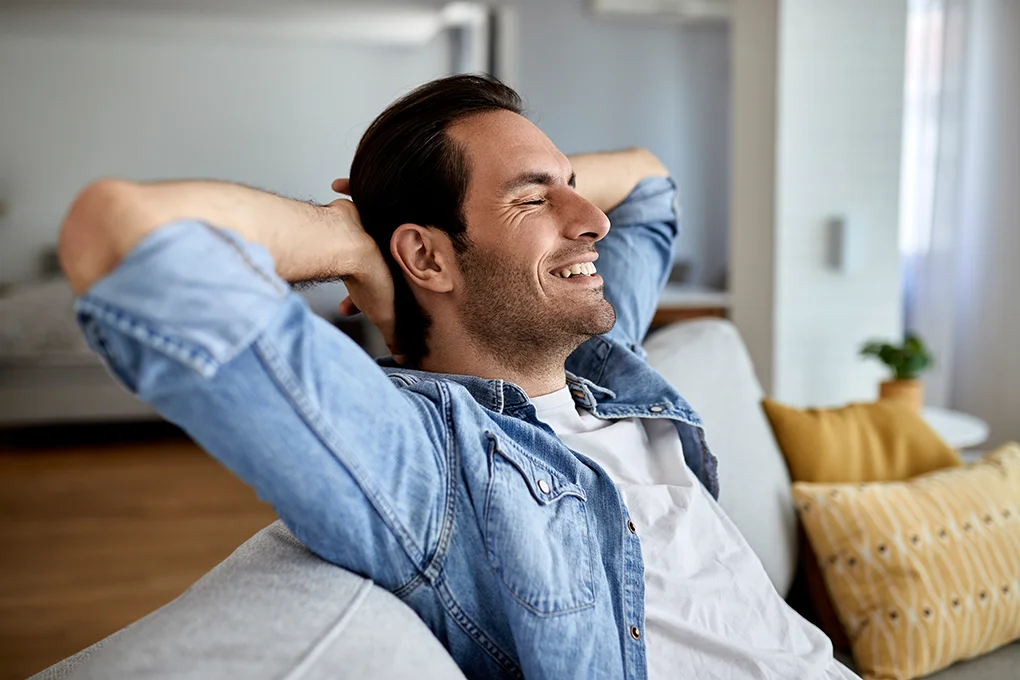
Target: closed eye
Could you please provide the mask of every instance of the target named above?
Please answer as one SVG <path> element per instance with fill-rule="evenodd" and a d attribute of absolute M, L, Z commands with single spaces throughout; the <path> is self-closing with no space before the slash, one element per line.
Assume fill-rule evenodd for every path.
<path fill-rule="evenodd" d="M 522 205 L 542 205 L 546 203 L 545 199 L 535 199 L 535 200 L 523 202 Z"/>

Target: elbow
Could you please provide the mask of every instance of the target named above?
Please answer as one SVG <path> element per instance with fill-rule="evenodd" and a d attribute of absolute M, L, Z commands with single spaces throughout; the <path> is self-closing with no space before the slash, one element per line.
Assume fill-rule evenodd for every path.
<path fill-rule="evenodd" d="M 125 181 L 114 179 L 100 179 L 86 186 L 75 198 L 61 226 L 57 251 L 60 264 L 73 291 L 78 295 L 82 294 L 94 283 L 115 268 L 120 259 L 114 231 L 110 226 L 118 222 L 117 214 L 123 212 L 135 185 Z"/>
<path fill-rule="evenodd" d="M 636 147 L 630 150 L 638 159 L 641 169 L 642 178 L 655 177 L 667 177 L 670 175 L 669 171 L 660 159 L 652 152 L 645 148 Z"/>

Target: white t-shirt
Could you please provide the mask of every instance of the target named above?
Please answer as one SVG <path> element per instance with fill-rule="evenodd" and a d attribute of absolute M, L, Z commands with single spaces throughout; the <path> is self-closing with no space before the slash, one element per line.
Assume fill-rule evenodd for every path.
<path fill-rule="evenodd" d="M 667 419 L 638 419 L 601 420 L 574 402 L 567 387 L 550 394 L 532 398 L 539 419 L 549 425 L 570 449 L 594 460 L 614 481 L 636 526 L 645 567 L 645 636 L 649 680 L 688 678 L 709 679 L 838 679 L 858 677 L 833 658 L 831 643 L 823 633 L 792 610 L 774 588 L 758 558 L 732 522 L 685 464 L 681 443 L 674 425 Z"/>

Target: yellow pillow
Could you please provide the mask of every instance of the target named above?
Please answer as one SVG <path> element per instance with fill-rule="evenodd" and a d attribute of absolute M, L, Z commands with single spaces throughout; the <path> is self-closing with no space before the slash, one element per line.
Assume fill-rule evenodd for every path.
<path fill-rule="evenodd" d="M 765 398 L 762 403 L 780 448 L 785 456 L 793 481 L 824 482 L 868 482 L 901 480 L 932 471 L 961 464 L 958 454 L 944 442 L 910 406 L 894 401 L 852 404 L 838 409 L 795 409 Z"/>
<path fill-rule="evenodd" d="M 908 481 L 867 484 L 793 484 L 795 505 L 817 558 L 838 615 L 850 639 L 856 664 L 865 678 L 913 678 L 940 670 L 957 660 L 974 657 L 1020 638 L 1020 444 L 1011 442 L 971 465 L 935 472 Z"/>

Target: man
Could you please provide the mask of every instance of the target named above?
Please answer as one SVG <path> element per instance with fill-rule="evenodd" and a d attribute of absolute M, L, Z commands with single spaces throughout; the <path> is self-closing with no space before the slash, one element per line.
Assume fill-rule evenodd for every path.
<path fill-rule="evenodd" d="M 318 207 L 223 183 L 183 182 L 141 185 L 107 179 L 85 189 L 69 211 L 60 240 L 61 261 L 77 294 L 81 328 L 115 375 L 268 499 L 295 535 L 322 558 L 372 578 L 414 608 L 470 678 L 854 678 L 833 659 L 828 639 L 785 606 L 749 547 L 718 507 L 716 467 L 697 415 L 643 360 L 640 346 L 668 271 L 677 225 L 668 171 L 651 154 L 638 150 L 566 158 L 522 113 L 517 93 L 488 77 L 458 76 L 426 84 L 387 109 L 364 134 L 347 181 L 333 183 L 353 197 Z M 341 311 L 362 310 L 383 332 L 396 357 L 381 368 L 344 336 L 311 313 L 286 283 L 339 278 L 350 289 Z"/>

